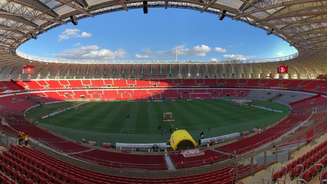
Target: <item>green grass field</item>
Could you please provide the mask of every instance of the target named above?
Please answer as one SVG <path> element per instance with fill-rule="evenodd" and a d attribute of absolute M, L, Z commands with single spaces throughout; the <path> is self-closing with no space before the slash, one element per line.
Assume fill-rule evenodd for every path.
<path fill-rule="evenodd" d="M 40 126 L 48 129 L 65 137 L 72 139 L 80 140 L 85 137 L 88 140 L 95 140 L 98 142 L 125 142 L 136 143 L 165 142 L 169 140 L 169 127 L 186 129 L 197 139 L 200 132 L 204 130 L 206 137 L 209 137 L 248 130 L 250 130 L 255 127 L 260 128 L 266 127 L 287 115 L 289 110 L 287 106 L 282 105 L 266 101 L 256 101 L 251 103 L 275 109 L 282 110 L 282 113 L 268 111 L 244 105 L 241 106 L 228 100 L 194 100 L 190 101 L 180 100 L 178 101 L 152 102 L 89 102 L 77 108 L 69 110 L 49 118 L 41 120 L 40 117 L 63 108 L 75 105 L 82 102 L 69 102 L 45 105 L 33 109 L 27 112 L 26 117 L 31 121 L 36 123 Z M 172 112 L 175 121 L 170 123 L 162 121 L 163 112 Z"/>

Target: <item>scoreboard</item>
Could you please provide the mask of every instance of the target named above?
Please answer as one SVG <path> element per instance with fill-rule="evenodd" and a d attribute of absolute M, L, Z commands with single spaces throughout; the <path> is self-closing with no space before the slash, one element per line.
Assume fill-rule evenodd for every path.
<path fill-rule="evenodd" d="M 286 65 L 280 65 L 279 67 L 278 65 L 277 72 L 277 73 L 282 74 L 288 73 L 288 66 Z"/>
<path fill-rule="evenodd" d="M 27 64 L 23 66 L 22 71 L 23 74 L 33 74 L 34 72 L 34 66 L 32 65 Z"/>

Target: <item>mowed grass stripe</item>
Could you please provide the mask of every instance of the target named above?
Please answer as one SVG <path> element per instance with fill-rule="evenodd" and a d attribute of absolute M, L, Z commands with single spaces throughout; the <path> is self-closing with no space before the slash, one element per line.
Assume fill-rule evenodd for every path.
<path fill-rule="evenodd" d="M 159 126 L 161 122 L 162 114 L 159 107 L 159 103 L 157 102 L 148 102 L 147 111 L 147 129 L 150 134 L 158 134 L 161 132 L 158 130 L 158 126 Z"/>
<path fill-rule="evenodd" d="M 113 103 L 108 103 L 109 107 L 109 108 L 113 109 L 108 113 L 107 113 L 103 121 L 105 125 L 106 129 L 108 133 L 118 133 L 117 125 L 119 122 L 120 121 L 115 118 L 118 117 L 122 116 L 122 114 L 120 114 L 124 105 L 120 102 L 111 102 Z"/>
<path fill-rule="evenodd" d="M 230 115 L 233 113 L 234 114 L 239 113 L 238 111 L 241 109 L 236 109 L 232 107 L 231 108 L 232 104 L 225 103 L 227 102 L 222 100 L 220 101 L 210 101 L 206 100 L 204 104 L 203 102 L 204 108 L 205 109 L 209 110 L 211 109 L 215 111 L 214 115 L 215 114 L 220 114 L 221 117 L 224 117 L 224 121 L 228 122 L 232 122 L 240 120 L 235 116 Z"/>
<path fill-rule="evenodd" d="M 110 127 L 108 127 L 109 122 L 108 119 L 109 115 L 110 117 L 111 112 L 115 110 L 115 108 L 113 108 L 113 104 L 100 102 L 99 103 L 98 107 L 102 107 L 100 108 L 98 108 L 98 110 L 93 107 L 93 109 L 95 109 L 97 113 L 93 113 L 92 116 L 93 117 L 92 119 L 88 118 L 85 119 L 89 121 L 89 123 L 85 122 L 88 124 L 82 124 L 81 127 L 85 130 L 91 129 L 94 130 L 101 132 L 106 132 L 110 131 Z M 84 117 L 88 116 L 88 114 L 81 114 L 81 116 L 85 116 Z"/>
<path fill-rule="evenodd" d="M 149 123 L 147 116 L 148 116 L 148 104 L 143 102 L 139 103 L 135 103 L 136 112 L 135 129 L 136 132 L 141 132 L 139 133 L 144 134 L 148 132 L 149 126 L 150 121 Z"/>
<path fill-rule="evenodd" d="M 111 122 L 112 120 L 111 127 L 112 125 L 112 130 L 116 130 L 116 133 L 126 133 L 123 131 L 128 131 L 123 129 L 125 128 L 123 127 L 127 127 L 126 122 L 127 124 L 126 119 L 128 114 L 132 112 L 130 112 L 131 107 L 131 103 L 121 102 L 120 102 L 118 107 L 116 108 L 119 108 L 112 117 Z M 130 114 L 130 118 L 132 118 L 131 116 Z"/>
<path fill-rule="evenodd" d="M 50 105 L 43 105 L 40 107 L 35 108 L 29 111 L 28 115 L 27 113 L 27 118 L 31 120 L 32 121 L 34 121 L 41 118 L 43 116 L 49 114 L 49 112 L 54 112 L 64 108 L 70 107 L 79 103 L 80 102 L 66 102 L 62 103 L 54 103 Z"/>
<path fill-rule="evenodd" d="M 212 108 L 207 108 L 206 104 L 210 102 L 209 101 L 199 102 L 201 101 L 197 101 L 192 105 L 190 105 L 190 108 L 194 110 L 192 111 L 197 113 L 199 117 L 202 117 L 202 119 L 201 123 L 197 124 L 197 127 L 203 127 L 204 124 L 209 127 L 214 127 L 218 125 L 218 123 L 223 122 L 223 116 L 220 115 L 216 109 Z"/>
<path fill-rule="evenodd" d="M 81 106 L 80 108 L 73 110 L 74 112 L 70 118 L 70 119 L 74 119 L 75 115 L 77 117 L 77 121 L 72 120 L 70 121 L 73 121 L 72 124 L 71 128 L 81 129 L 83 130 L 88 129 L 91 127 L 92 130 L 97 130 L 97 128 L 99 121 L 95 121 L 95 119 L 101 119 L 101 118 L 104 114 L 106 110 L 106 106 L 101 103 L 97 102 L 96 103 L 88 104 L 85 105 L 87 106 Z M 98 108 L 101 106 L 103 108 Z"/>
<path fill-rule="evenodd" d="M 90 104 L 86 104 L 81 106 L 77 109 L 72 109 L 61 113 L 52 117 L 46 119 L 41 121 L 45 121 L 47 123 L 52 124 L 58 126 L 67 126 L 71 128 L 80 128 L 81 126 L 81 122 L 82 124 L 85 119 L 85 118 L 79 115 L 85 113 L 90 114 L 89 106 L 95 107 L 98 105 L 93 103 Z M 90 117 L 90 119 L 93 119 L 93 117 Z"/>
<path fill-rule="evenodd" d="M 239 131 L 240 127 L 243 123 L 243 118 L 247 118 L 247 113 L 242 112 L 239 108 L 234 108 L 230 106 L 232 105 L 236 105 L 225 101 L 206 101 L 206 103 L 202 103 L 201 105 L 204 109 L 208 109 L 210 113 L 213 113 L 215 118 L 217 118 L 217 121 L 214 120 L 214 123 L 207 127 L 209 127 L 209 128 L 205 130 L 207 136 L 214 136 L 224 134 L 226 134 Z M 240 116 L 244 116 L 241 119 Z"/>
<path fill-rule="evenodd" d="M 176 117 L 174 124 L 176 128 L 180 128 L 185 129 L 185 128 L 189 129 L 194 126 L 194 123 L 201 120 L 197 114 L 191 113 L 189 109 L 184 103 L 183 101 L 178 101 L 178 103 L 172 103 L 172 106 L 173 116 Z"/>

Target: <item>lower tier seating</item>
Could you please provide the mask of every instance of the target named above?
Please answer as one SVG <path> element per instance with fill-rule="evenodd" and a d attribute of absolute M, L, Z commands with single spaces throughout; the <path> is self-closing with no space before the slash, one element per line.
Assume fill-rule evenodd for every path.
<path fill-rule="evenodd" d="M 139 184 L 194 184 L 234 184 L 234 168 L 228 167 L 202 174 L 178 177 L 161 179 L 139 178 L 131 178 L 107 175 L 80 168 L 56 159 L 36 150 L 27 147 L 17 146 L 12 146 L 9 151 L 0 154 L 0 183 L 12 184 L 14 182 L 27 184 L 38 183 L 61 184 L 132 184 L 130 183 Z M 238 169 L 243 174 L 249 170 L 250 166 L 239 166 Z"/>
<path fill-rule="evenodd" d="M 185 157 L 179 152 L 169 154 L 174 163 L 176 168 L 183 168 L 196 167 L 204 165 L 210 164 L 223 160 L 227 159 L 230 156 L 227 156 L 212 150 L 205 150 L 202 155 L 198 156 L 189 157 Z"/>
<path fill-rule="evenodd" d="M 217 149 L 221 151 L 232 153 L 241 154 L 256 148 L 275 139 L 279 137 L 286 132 L 294 127 L 299 123 L 307 118 L 307 116 L 305 116 L 297 114 L 291 114 L 290 116 L 276 124 L 276 125 L 272 127 L 254 135 L 250 136 L 229 144 L 227 144 L 218 148 Z"/>
<path fill-rule="evenodd" d="M 274 173 L 271 180 L 275 181 L 287 174 L 289 174 L 289 175 L 292 181 L 295 178 L 299 177 L 303 179 L 307 182 L 308 182 L 321 170 L 327 167 L 327 142 L 325 141 L 312 149 L 303 155 L 295 159 L 290 162 L 284 167 L 283 167 Z"/>
<path fill-rule="evenodd" d="M 96 149 L 98 150 L 85 151 L 87 152 L 80 153 L 75 155 L 76 157 L 93 162 L 95 162 L 101 165 L 112 167 L 123 168 L 136 168 L 154 170 L 163 170 L 167 169 L 163 155 L 149 155 L 131 154 L 119 152 L 112 152 L 100 150 Z"/>

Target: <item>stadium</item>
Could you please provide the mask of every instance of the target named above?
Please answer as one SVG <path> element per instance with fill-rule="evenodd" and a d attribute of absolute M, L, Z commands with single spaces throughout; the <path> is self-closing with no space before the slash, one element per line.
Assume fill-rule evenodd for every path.
<path fill-rule="evenodd" d="M 326 184 L 327 154 L 327 34 L 327 0 L 321 0 L 112 0 L 0 0 L 0 184 L 165 184 L 300 184 Z M 188 12 L 197 12 L 197 16 L 213 16 L 218 24 L 231 19 L 231 24 L 239 22 L 253 30 L 265 31 L 265 36 L 275 36 L 298 51 L 286 56 L 267 59 L 242 58 L 242 55 L 230 54 L 222 55 L 230 60 L 205 59 L 206 61 L 194 61 L 213 51 L 220 54 L 228 52 L 223 48 L 212 49 L 203 44 L 190 48 L 178 46 L 171 51 L 156 51 L 146 50 L 141 54 L 135 54 L 136 58 L 146 59 L 152 53 L 157 61 L 144 61 L 130 62 L 124 61 L 105 63 L 97 56 L 107 55 L 118 57 L 125 55 L 125 51 L 118 49 L 114 51 L 100 49 L 96 46 L 84 47 L 79 43 L 72 49 L 61 54 L 64 58 L 46 59 L 23 53 L 20 48 L 39 40 L 51 40 L 51 33 L 65 25 L 78 26 L 89 20 L 87 28 L 97 28 L 90 25 L 99 17 L 120 12 L 125 14 L 136 13 L 149 17 L 156 8 L 170 12 L 165 9 L 182 9 Z M 62 44 L 69 39 L 91 38 L 91 33 L 70 29 L 76 32 L 60 36 L 58 43 Z M 82 51 L 91 50 L 81 61 L 75 61 L 78 57 L 77 48 L 82 48 Z M 41 55 L 49 48 L 56 48 L 50 43 L 34 50 Z M 189 55 L 195 56 L 186 62 L 179 62 L 177 57 Z M 176 61 L 169 62 L 162 58 L 169 53 Z M 256 40 L 244 30 L 237 30 L 245 37 Z M 140 35 L 145 41 L 156 42 L 147 36 Z M 142 43 L 135 38 L 134 42 L 141 47 Z M 227 31 L 231 38 L 236 36 Z M 174 26 L 174 20 L 168 20 Z"/>

